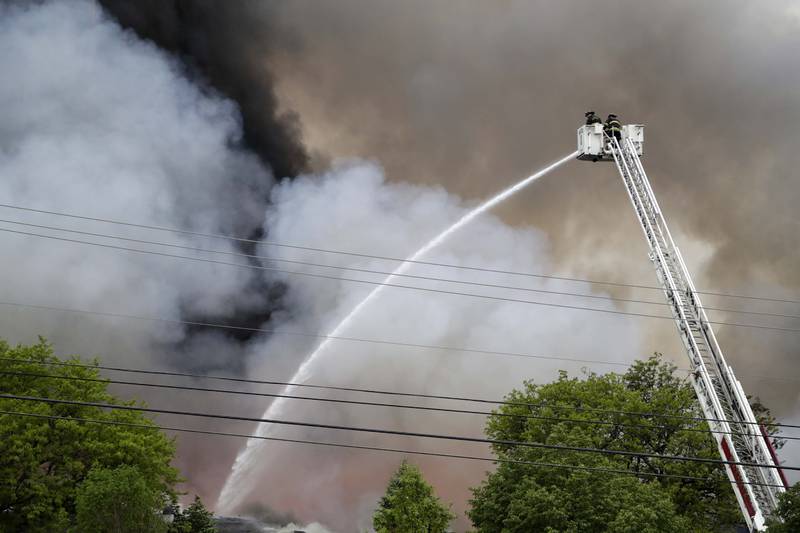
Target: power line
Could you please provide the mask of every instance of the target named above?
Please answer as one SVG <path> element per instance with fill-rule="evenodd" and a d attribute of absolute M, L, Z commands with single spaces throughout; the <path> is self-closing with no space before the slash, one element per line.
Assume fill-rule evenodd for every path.
<path fill-rule="evenodd" d="M 655 315 L 586 307 L 518 299 L 437 289 L 380 282 L 305 272 L 291 271 L 272 267 L 215 260 L 126 247 L 42 234 L 0 228 L 0 231 L 17 234 L 112 249 L 173 258 L 258 270 L 262 270 L 294 275 L 358 283 L 452 295 L 465 296 L 502 301 L 571 309 L 602 312 L 611 314 L 672 320 L 671 316 Z"/>
<path fill-rule="evenodd" d="M 296 249 L 302 250 L 367 258 L 397 262 L 403 262 L 433 266 L 491 273 L 513 275 L 603 285 L 662 291 L 665 290 L 659 286 L 603 281 L 579 278 L 539 274 L 527 272 L 512 271 L 418 260 L 411 261 L 407 259 L 378 255 L 320 248 L 282 243 L 261 239 L 250 239 L 215 233 L 208 233 L 161 226 L 127 222 L 104 218 L 84 216 L 61 212 L 4 204 L 0 204 L 0 207 L 76 219 L 99 222 L 137 228 L 219 239 L 238 242 Z M 696 291 L 697 293 L 714 296 L 785 303 L 800 304 L 800 300 L 783 299 L 760 296 L 753 296 L 729 293 L 706 291 Z"/>
<path fill-rule="evenodd" d="M 460 409 L 415 405 L 409 405 L 334 398 L 326 398 L 302 396 L 279 393 L 271 393 L 166 384 L 118 380 L 106 378 L 94 378 L 79 376 L 64 376 L 31 372 L 11 371 L 0 370 L 0 375 L 18 376 L 73 381 L 90 382 L 163 389 L 263 397 L 278 398 L 338 404 L 378 407 L 396 408 L 421 411 L 488 416 L 492 415 L 503 418 L 515 418 L 556 422 L 561 422 L 582 425 L 620 427 L 653 430 L 665 429 L 677 432 L 691 432 L 709 434 L 750 435 L 742 432 L 694 428 L 674 427 L 662 425 L 633 424 L 629 423 L 604 420 L 594 420 L 576 419 L 542 415 L 509 413 Z M 784 440 L 800 440 L 800 437 L 784 436 L 774 436 Z"/>
<path fill-rule="evenodd" d="M 676 420 L 708 422 L 723 422 L 721 419 L 681 415 L 669 415 L 660 413 L 605 409 L 580 406 L 557 405 L 544 402 L 537 403 L 479 398 L 448 395 L 441 395 L 338 386 L 268 380 L 260 380 L 236 377 L 191 373 L 157 370 L 139 369 L 80 363 L 30 360 L 6 357 L 0 357 L 0 361 L 19 362 L 55 366 L 76 367 L 148 375 L 175 377 L 184 377 L 196 379 L 206 379 L 237 383 L 316 389 L 400 397 L 466 402 L 494 405 L 505 405 L 532 408 L 548 408 L 572 411 L 601 413 Z M 768 425 L 777 427 L 794 428 L 800 428 L 800 425 L 786 424 L 776 422 Z M 737 422 L 746 425 L 762 425 L 758 422 Z"/>
<path fill-rule="evenodd" d="M 397 341 L 317 334 L 308 332 L 279 330 L 266 328 L 258 328 L 206 322 L 192 321 L 135 315 L 31 304 L 25 304 L 17 302 L 0 301 L 0 306 L 6 306 L 48 311 L 83 314 L 116 318 L 214 328 L 261 333 L 324 339 L 349 342 L 356 342 L 452 352 L 481 354 L 482 355 L 527 358 L 614 366 L 631 367 L 628 363 L 561 356 L 554 356 L 469 348 L 460 348 L 449 346 L 420 344 Z M 786 377 L 780 377 L 746 374 L 750 377 L 763 380 L 795 382 L 799 380 Z M 692 370 L 678 367 L 675 369 L 688 373 Z"/>
<path fill-rule="evenodd" d="M 460 348 L 448 346 L 420 344 L 397 341 L 317 334 L 313 333 L 229 325 L 224 324 L 145 316 L 67 308 L 0 301 L 0 305 L 49 311 L 84 314 L 145 321 L 224 329 L 257 333 L 264 333 L 351 342 L 356 342 L 453 352 L 473 353 L 483 355 L 517 357 L 592 364 L 597 364 L 629 367 L 629 363 L 543 355 L 468 348 Z M 687 372 L 687 369 L 679 369 Z"/>
<path fill-rule="evenodd" d="M 516 286 L 504 285 L 446 278 L 389 272 L 371 269 L 325 264 L 296 260 L 221 250 L 216 250 L 141 239 L 70 229 L 54 226 L 26 223 L 4 219 L 0 219 L 0 222 L 30 227 L 71 233 L 83 235 L 165 247 L 197 252 L 209 253 L 269 261 L 332 269 L 387 276 L 402 277 L 413 279 L 478 286 L 482 287 L 524 291 L 567 296 L 606 300 L 629 303 L 636 303 L 663 306 L 670 305 L 666 303 L 633 299 L 617 298 L 599 295 L 558 291 Z M 800 316 L 789 315 L 790 318 L 800 318 Z M 745 311 L 731 310 L 735 312 L 747 313 Z"/>
<path fill-rule="evenodd" d="M 257 265 L 237 263 L 165 253 L 149 250 L 144 250 L 107 244 L 14 230 L 0 227 L 0 231 L 17 234 L 73 243 L 84 244 L 92 246 L 152 255 L 231 266 L 248 269 L 262 270 L 294 275 L 373 285 L 443 294 L 471 297 L 499 301 L 594 312 L 633 317 L 673 320 L 670 316 L 596 308 L 495 296 L 430 288 L 372 281 L 304 272 L 290 271 L 278 268 Z M 798 333 L 800 329 L 716 321 L 707 321 L 706 323 L 719 325 Z"/>
<path fill-rule="evenodd" d="M 215 436 L 233 437 L 300 444 L 323 446 L 414 455 L 440 457 L 498 463 L 507 463 L 550 468 L 556 468 L 607 473 L 698 481 L 709 482 L 731 482 L 727 479 L 713 480 L 708 478 L 656 472 L 636 472 L 628 470 L 606 468 L 520 460 L 503 458 L 493 458 L 436 452 L 431 452 L 339 443 L 325 442 L 255 435 L 227 432 L 182 428 L 152 424 L 143 424 L 137 423 L 43 414 L 14 411 L 0 410 L 0 414 L 44 419 L 77 421 L 97 424 L 138 428 L 152 430 L 168 431 Z M 748 482 L 749 485 L 779 486 L 775 485 Z"/>
<path fill-rule="evenodd" d="M 4 399 L 101 408 L 183 416 L 240 421 L 333 430 L 442 440 L 494 445 L 577 452 L 582 453 L 593 453 L 616 456 L 648 458 L 675 461 L 694 462 L 708 464 L 800 471 L 800 466 L 780 466 L 769 464 L 666 454 L 576 446 L 462 436 L 386 429 L 295 421 L 296 420 L 273 419 L 214 414 L 201 412 L 160 409 L 131 405 L 120 405 L 96 402 L 69 400 L 7 394 L 0 394 L 0 399 Z"/>
<path fill-rule="evenodd" d="M 0 223 L 5 223 L 82 235 L 171 248 L 197 252 L 217 254 L 274 262 L 285 263 L 378 275 L 457 284 L 507 290 L 522 291 L 553 295 L 602 300 L 623 303 L 630 303 L 668 307 L 670 303 L 639 299 L 614 297 L 601 295 L 560 291 L 512 285 L 506 285 L 402 273 L 396 273 L 364 268 L 325 264 L 222 250 L 217 250 L 127 237 L 65 228 L 61 227 L 20 222 L 0 218 Z M 754 311 L 703 306 L 704 310 L 731 313 L 794 319 L 800 319 L 800 315 Z"/>

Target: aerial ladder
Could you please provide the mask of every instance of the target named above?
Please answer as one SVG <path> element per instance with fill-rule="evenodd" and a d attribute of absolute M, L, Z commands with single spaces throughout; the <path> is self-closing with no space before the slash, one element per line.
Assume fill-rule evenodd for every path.
<path fill-rule="evenodd" d="M 690 379 L 722 459 L 726 462 L 726 472 L 747 525 L 750 531 L 765 531 L 765 522 L 775 509 L 779 496 L 788 486 L 774 449 L 765 429 L 757 420 L 740 383 L 735 377 L 732 367 L 727 364 L 684 261 L 673 239 L 641 162 L 643 152 L 644 126 L 635 124 L 622 126 L 620 136 L 610 136 L 601 124 L 588 124 L 578 129 L 578 159 L 592 161 L 614 161 L 621 177 L 649 247 L 649 253 L 690 363 Z"/>

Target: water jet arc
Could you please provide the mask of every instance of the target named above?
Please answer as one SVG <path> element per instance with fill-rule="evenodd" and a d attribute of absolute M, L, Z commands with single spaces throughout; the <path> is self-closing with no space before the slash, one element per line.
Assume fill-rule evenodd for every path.
<path fill-rule="evenodd" d="M 404 273 L 419 260 L 477 217 L 493 208 L 540 178 L 578 156 L 580 152 L 575 151 L 506 189 L 473 209 L 429 241 L 402 263 L 347 314 L 344 318 L 328 335 L 332 337 L 339 336 L 366 307 L 400 274 Z M 260 448 L 266 441 L 256 438 L 249 438 L 245 447 L 238 455 L 218 499 L 216 508 L 217 512 L 227 513 L 233 511 L 241 498 L 246 495 L 247 487 L 239 487 Z M 326 338 L 317 347 L 301 364 L 295 374 L 289 381 L 294 382 L 305 382 L 310 376 L 312 367 L 331 342 L 332 338 Z M 266 410 L 262 418 L 278 418 L 285 406 L 286 398 L 279 398 L 274 400 Z M 271 426 L 267 424 L 258 424 L 255 434 L 258 437 L 266 436 Z M 283 389 L 283 394 L 289 394 L 295 389 L 291 385 Z"/>

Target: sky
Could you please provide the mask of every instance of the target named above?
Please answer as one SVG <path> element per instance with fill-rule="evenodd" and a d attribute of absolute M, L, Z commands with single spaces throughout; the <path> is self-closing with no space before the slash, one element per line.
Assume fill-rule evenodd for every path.
<path fill-rule="evenodd" d="M 317 2 L 121 1 L 0 2 L 0 113 L 0 203 L 340 250 L 402 258 L 478 202 L 574 150 L 575 131 L 587 109 L 645 125 L 645 169 L 697 284 L 702 290 L 800 300 L 797 153 L 800 11 L 793 2 L 605 2 L 602 9 L 586 10 L 586 2 Z M 547 381 L 558 369 L 603 371 L 657 351 L 683 367 L 685 357 L 670 321 L 609 318 L 601 314 L 396 290 L 389 291 L 349 333 L 354 336 L 589 358 L 593 365 L 507 360 L 338 344 L 321 362 L 314 378 L 317 382 L 499 397 L 526 378 Z M 5 300 L 324 334 L 370 289 L 362 284 L 105 250 L 5 232 L 0 238 L 14 256 L 2 266 Z M 434 253 L 441 262 L 635 284 L 656 284 L 644 242 L 613 165 L 574 162 L 534 184 Z M 17 308 L 0 312 L 0 334 L 18 343 L 46 335 L 61 353 L 79 352 L 134 366 L 288 378 L 314 345 L 313 339 L 271 334 L 230 335 L 218 330 L 38 312 Z M 249 500 L 340 531 L 363 523 L 400 458 L 275 446 L 266 451 Z M 747 392 L 760 397 L 781 420 L 798 422 L 798 332 L 719 327 L 719 342 Z M 2 209 L 7 220 L 47 224 L 266 257 L 387 270 L 397 263 L 115 227 Z M 187 488 L 214 502 L 242 442 L 179 437 L 179 465 L 188 476 Z M 298 419 L 340 419 L 401 428 L 433 427 L 480 435 L 481 420 L 443 420 L 384 411 L 321 409 L 298 401 L 286 415 Z M 420 274 L 630 298 L 659 298 L 658 292 L 417 267 Z M 481 480 L 484 468 L 431 461 L 421 465 L 440 493 L 461 513 L 470 487 Z M 148 401 L 261 415 L 264 403 L 239 399 L 178 396 L 163 392 Z M 800 316 L 800 304 L 705 296 L 707 306 Z M 714 312 L 711 320 L 800 329 L 799 319 Z M 283 269 L 355 278 L 352 272 L 282 263 Z M 786 461 L 800 461 L 800 448 L 786 445 Z M 360 438 L 317 432 L 319 440 Z M 587 300 L 550 297 L 546 300 L 585 305 Z M 367 465 L 370 475 L 354 475 L 355 465 Z M 533 299 L 530 293 L 510 291 L 511 296 Z M 33 231 L 3 222 L 5 229 Z"/>

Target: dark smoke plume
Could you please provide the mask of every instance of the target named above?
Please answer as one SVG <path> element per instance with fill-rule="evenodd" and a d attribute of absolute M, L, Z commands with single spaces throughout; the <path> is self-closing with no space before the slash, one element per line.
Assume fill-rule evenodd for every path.
<path fill-rule="evenodd" d="M 256 2 L 223 2 L 208 0 L 100 0 L 100 4 L 119 21 L 122 26 L 133 29 L 140 37 L 151 40 L 160 47 L 175 54 L 185 62 L 187 70 L 239 105 L 242 114 L 245 145 L 256 153 L 272 170 L 276 178 L 293 177 L 307 168 L 308 156 L 301 140 L 299 121 L 295 113 L 281 111 L 275 94 L 273 77 L 266 65 L 263 47 L 269 44 L 271 29 L 269 17 L 252 17 Z"/>

